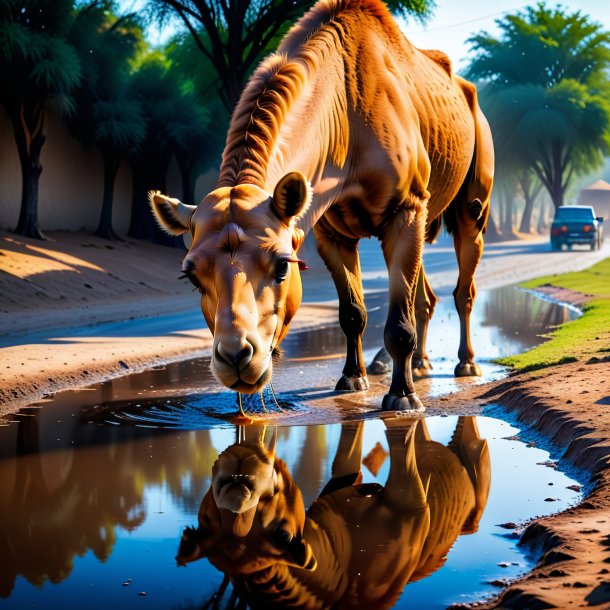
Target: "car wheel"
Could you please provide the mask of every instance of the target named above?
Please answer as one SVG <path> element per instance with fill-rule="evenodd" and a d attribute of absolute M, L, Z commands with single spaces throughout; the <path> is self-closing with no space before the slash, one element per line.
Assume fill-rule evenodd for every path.
<path fill-rule="evenodd" d="M 597 242 L 596 240 L 592 240 L 590 246 L 591 251 L 592 251 L 596 250 Z"/>

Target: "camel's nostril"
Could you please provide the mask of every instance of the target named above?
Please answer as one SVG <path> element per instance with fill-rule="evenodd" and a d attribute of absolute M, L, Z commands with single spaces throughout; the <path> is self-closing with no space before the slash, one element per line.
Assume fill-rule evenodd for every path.
<path fill-rule="evenodd" d="M 246 366 L 252 359 L 254 351 L 252 346 L 248 343 L 247 345 L 235 355 L 234 360 L 235 366 L 240 370 Z"/>
<path fill-rule="evenodd" d="M 216 348 L 216 357 L 221 361 L 239 370 L 241 370 L 249 364 L 254 354 L 254 349 L 251 343 L 247 341 L 238 348 L 228 349 L 230 347 L 221 341 Z"/>

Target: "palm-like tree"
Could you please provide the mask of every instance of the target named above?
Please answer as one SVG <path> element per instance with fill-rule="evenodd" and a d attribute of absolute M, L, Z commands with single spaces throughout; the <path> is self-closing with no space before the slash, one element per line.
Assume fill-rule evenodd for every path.
<path fill-rule="evenodd" d="M 228 112 L 232 112 L 250 73 L 265 54 L 276 47 L 281 36 L 293 22 L 314 4 L 316 0 L 149 0 L 149 5 L 161 20 L 173 15 L 181 20 L 192 37 L 201 55 L 214 69 L 218 92 Z M 435 3 L 431 0 L 387 0 L 391 11 L 404 17 L 414 17 L 423 22 L 431 13 Z"/>
<path fill-rule="evenodd" d="M 75 50 L 65 37 L 72 21 L 72 0 L 66 0 L 23 0 L 17 1 L 3 0 L 0 5 L 0 102 L 9 116 L 13 129 L 22 171 L 22 195 L 20 212 L 16 232 L 22 235 L 40 239 L 44 238 L 38 223 L 38 197 L 39 179 L 43 168 L 39 158 L 45 141 L 45 118 L 48 110 L 52 108 L 61 114 L 71 114 L 75 107 L 71 94 L 81 80 L 81 65 Z"/>
<path fill-rule="evenodd" d="M 149 210 L 147 192 L 152 189 L 166 191 L 166 177 L 172 156 L 180 151 L 187 155 L 195 145 L 205 152 L 205 143 L 202 139 L 212 119 L 196 96 L 186 88 L 182 74 L 178 70 L 172 69 L 171 63 L 163 53 L 156 51 L 143 58 L 130 83 L 130 95 L 141 103 L 144 110 L 147 127 L 146 137 L 137 151 L 130 155 L 129 159 L 132 170 L 133 184 L 133 196 L 129 235 L 136 238 L 152 239 L 158 243 L 173 245 L 175 240 L 159 230 L 153 220 Z"/>
<path fill-rule="evenodd" d="M 498 39 L 484 33 L 471 37 L 470 42 L 476 54 L 467 71 L 467 77 L 480 81 L 483 85 L 482 105 L 490 119 L 497 151 L 499 168 L 509 174 L 531 170 L 548 192 L 556 208 L 564 203 L 566 191 L 573 176 L 597 166 L 609 148 L 610 119 L 609 84 L 606 71 L 610 65 L 610 33 L 603 31 L 602 26 L 578 12 L 568 13 L 562 8 L 549 9 L 542 3 L 514 15 L 509 15 L 497 21 L 502 34 Z"/>
<path fill-rule="evenodd" d="M 112 224 L 113 200 L 115 180 L 121 161 L 136 149 L 145 136 L 146 126 L 140 102 L 129 97 L 128 88 L 132 62 L 142 46 L 142 30 L 133 16 L 129 15 L 119 18 L 113 14 L 113 3 L 109 0 L 99 0 L 79 9 L 68 37 L 78 51 L 86 76 L 75 94 L 79 112 L 68 120 L 68 126 L 84 145 L 97 147 L 102 158 L 104 170 L 104 185 L 100 219 L 96 234 L 101 237 L 109 239 L 116 238 Z"/>

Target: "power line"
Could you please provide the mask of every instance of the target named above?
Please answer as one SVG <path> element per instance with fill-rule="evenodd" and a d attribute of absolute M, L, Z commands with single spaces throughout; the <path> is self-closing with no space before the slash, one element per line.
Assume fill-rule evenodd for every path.
<path fill-rule="evenodd" d="M 455 23 L 453 24 L 426 29 L 416 30 L 405 32 L 406 35 L 432 32 L 444 30 L 462 26 L 486 20 L 491 18 L 505 15 L 517 11 L 521 10 L 530 5 L 526 4 L 516 8 L 509 9 L 479 17 L 464 21 Z"/>

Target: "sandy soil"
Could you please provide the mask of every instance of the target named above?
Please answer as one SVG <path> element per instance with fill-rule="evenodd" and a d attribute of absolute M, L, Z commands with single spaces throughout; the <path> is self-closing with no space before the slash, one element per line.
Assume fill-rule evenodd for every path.
<path fill-rule="evenodd" d="M 68 328 L 167 313 L 193 312 L 191 287 L 176 280 L 181 252 L 140 242 L 109 243 L 85 234 L 50 234 L 54 241 L 41 243 L 0 232 L 0 414 L 59 390 L 91 383 L 165 362 L 204 353 L 210 348 L 209 331 L 196 329 L 167 335 L 161 331 L 138 336 L 116 333 L 73 332 Z M 470 387 L 451 397 L 451 403 L 469 408 L 487 403 L 501 403 L 513 411 L 518 419 L 539 430 L 562 450 L 562 459 L 592 473 L 591 490 L 582 504 L 561 514 L 533 521 L 521 539 L 541 561 L 531 573 L 506 587 L 498 598 L 479 607 L 532 608 L 610 607 L 610 358 L 596 361 L 572 363 L 535 372 L 512 376 L 502 382 Z M 601 253 L 548 253 L 540 240 L 526 243 L 500 244 L 489 248 L 478 275 L 478 288 L 493 287 L 548 273 L 581 269 L 608 255 L 609 242 Z M 292 332 L 335 322 L 337 313 L 332 307 L 303 306 Z M 549 292 L 551 296 L 582 301 L 586 296 Z M 443 282 L 449 272 L 441 268 L 436 285 Z M 447 397 L 434 398 L 430 407 L 439 407 Z"/>

